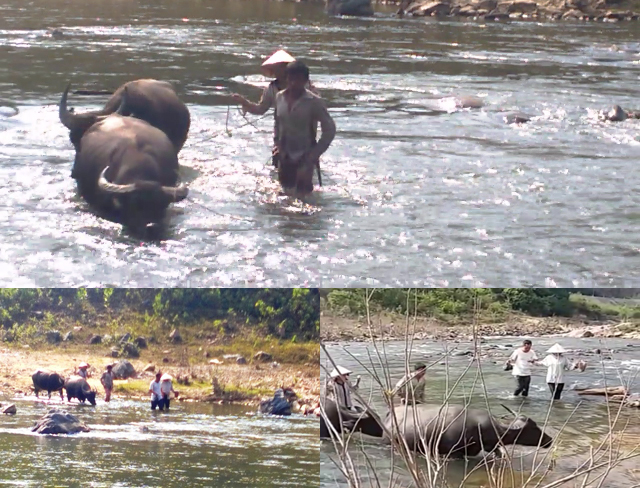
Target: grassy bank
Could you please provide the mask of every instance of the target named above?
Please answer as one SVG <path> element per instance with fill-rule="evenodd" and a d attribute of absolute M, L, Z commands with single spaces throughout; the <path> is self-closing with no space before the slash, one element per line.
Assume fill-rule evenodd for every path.
<path fill-rule="evenodd" d="M 317 340 L 306 340 L 297 335 L 294 328 L 288 328 L 291 333 L 286 339 L 266 333 L 269 328 L 232 314 L 223 319 L 202 317 L 183 320 L 175 316 L 168 319 L 160 315 L 145 313 L 125 307 L 120 310 L 97 310 L 79 311 L 75 309 L 36 310 L 24 315 L 22 320 L 2 329 L 2 342 L 0 346 L 0 386 L 4 392 L 30 394 L 31 374 L 38 369 L 48 369 L 67 376 L 75 371 L 79 363 L 85 361 L 92 365 L 93 375 L 89 383 L 101 393 L 99 378 L 106 365 L 121 360 L 130 360 L 139 375 L 133 379 L 116 381 L 114 391 L 116 396 L 147 399 L 149 383 L 154 373 L 142 371 L 149 365 L 173 375 L 175 388 L 183 401 L 204 401 L 257 403 L 260 399 L 272 395 L 276 387 L 287 386 L 293 387 L 304 403 L 314 403 L 319 396 L 319 345 Z M 242 356 L 247 364 L 237 364 L 235 356 Z M 99 343 L 92 343 L 99 336 Z M 235 355 L 227 359 L 223 355 Z"/>

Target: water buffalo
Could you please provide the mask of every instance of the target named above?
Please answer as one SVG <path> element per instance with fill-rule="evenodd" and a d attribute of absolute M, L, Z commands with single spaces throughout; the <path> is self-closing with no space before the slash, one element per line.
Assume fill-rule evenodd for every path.
<path fill-rule="evenodd" d="M 108 215 L 112 219 L 135 228 L 160 221 L 170 203 L 183 200 L 189 194 L 186 185 L 177 185 L 179 165 L 175 148 L 165 133 L 142 120 L 117 113 L 105 116 L 87 114 L 77 115 L 70 112 L 67 107 L 67 97 L 70 86 L 66 87 L 60 102 L 59 116 L 62 123 L 70 130 L 72 142 L 76 148 L 76 153 L 72 176 L 76 180 L 80 194 L 92 205 Z M 128 90 L 124 89 L 122 105 L 128 104 Z"/>
<path fill-rule="evenodd" d="M 142 79 L 126 83 L 118 88 L 107 102 L 103 109 L 75 115 L 77 130 L 71 129 L 70 138 L 76 148 L 86 129 L 87 123 L 90 127 L 97 117 L 109 115 L 118 112 L 125 116 L 132 116 L 145 121 L 164 132 L 173 144 L 177 153 L 184 146 L 190 126 L 190 114 L 188 108 L 178 97 L 170 83 L 151 79 Z"/>
<path fill-rule="evenodd" d="M 67 400 L 70 402 L 72 398 L 76 398 L 81 402 L 89 401 L 90 405 L 96 406 L 96 392 L 91 389 L 86 379 L 80 376 L 74 375 L 67 379 L 64 384 L 67 395 Z"/>
<path fill-rule="evenodd" d="M 278 415 L 287 416 L 292 414 L 292 402 L 298 397 L 292 388 L 278 388 L 275 393 L 273 398 L 260 403 L 259 409 L 261 413 L 273 415 Z"/>
<path fill-rule="evenodd" d="M 640 118 L 640 112 L 627 111 L 618 105 L 614 105 L 609 111 L 605 113 L 604 111 L 599 114 L 600 118 L 607 121 L 617 122 L 622 121 L 629 119 Z"/>
<path fill-rule="evenodd" d="M 39 391 L 47 391 L 49 400 L 51 397 L 51 393 L 56 391 L 60 392 L 61 399 L 63 399 L 63 394 L 64 380 L 58 373 L 40 370 L 38 370 L 32 375 L 32 379 L 36 396 L 39 397 Z"/>
<path fill-rule="evenodd" d="M 359 410 L 350 410 L 340 406 L 332 399 L 327 398 L 322 401 L 324 413 L 320 419 L 320 438 L 331 438 L 330 428 L 326 421 L 340 434 L 343 430 L 356 431 L 360 431 L 376 437 L 382 437 L 384 432 L 381 426 L 373 417 L 368 414 L 363 414 L 359 407 L 354 407 Z"/>
<path fill-rule="evenodd" d="M 434 406 L 422 405 L 396 407 L 394 411 L 400 431 L 409 447 L 414 450 L 425 453 L 427 449 L 437 451 L 438 454 L 454 457 L 476 456 L 482 452 L 495 452 L 500 444 L 509 445 L 538 446 L 549 448 L 553 442 L 552 438 L 542 431 L 532 419 L 516 413 L 504 406 L 515 418 L 509 425 L 504 425 L 484 409 L 472 409 L 457 405 Z M 344 427 L 377 437 L 383 437 L 382 429 L 372 415 L 367 415 L 353 426 L 343 422 Z M 389 413 L 384 421 L 384 428 L 389 432 L 393 432 L 394 419 Z"/>

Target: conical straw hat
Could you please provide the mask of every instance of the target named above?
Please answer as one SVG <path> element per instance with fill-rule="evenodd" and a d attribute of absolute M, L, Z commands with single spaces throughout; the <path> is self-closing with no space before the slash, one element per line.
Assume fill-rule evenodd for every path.
<path fill-rule="evenodd" d="M 272 55 L 265 61 L 263 62 L 262 66 L 264 67 L 276 64 L 285 63 L 289 63 L 295 61 L 295 58 L 285 51 L 283 50 L 279 50 Z"/>
<path fill-rule="evenodd" d="M 352 371 L 348 370 L 348 369 L 341 366 L 337 366 L 337 369 L 333 369 L 333 370 L 330 374 L 331 378 L 336 378 L 339 376 L 344 375 L 348 375 L 352 373 Z"/>
<path fill-rule="evenodd" d="M 546 352 L 551 353 L 565 353 L 566 351 L 562 346 L 557 343 L 556 343 Z"/>

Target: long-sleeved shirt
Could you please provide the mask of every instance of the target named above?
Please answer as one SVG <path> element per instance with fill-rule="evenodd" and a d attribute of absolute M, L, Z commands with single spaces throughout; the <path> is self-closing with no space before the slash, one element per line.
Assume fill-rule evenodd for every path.
<path fill-rule="evenodd" d="M 353 408 L 353 402 L 351 398 L 351 390 L 357 390 L 359 381 L 354 386 L 348 381 L 343 383 L 339 383 L 334 380 L 330 380 L 326 386 L 326 394 L 333 397 L 338 405 L 351 409 Z"/>
<path fill-rule="evenodd" d="M 412 373 L 404 376 L 397 384 L 395 388 L 398 392 L 398 394 L 407 404 L 420 403 L 425 403 L 426 401 L 424 396 L 425 392 L 426 378 L 424 375 L 419 380 L 416 373 Z"/>
<path fill-rule="evenodd" d="M 277 144 L 280 154 L 287 157 L 296 162 L 306 153 L 311 161 L 316 161 L 328 148 L 336 135 L 336 126 L 328 111 L 324 102 L 320 97 L 305 89 L 301 97 L 294 101 L 291 108 L 285 96 L 286 90 L 279 92 L 276 96 L 276 106 Z M 318 122 L 320 123 L 322 134 L 320 139 L 316 142 Z"/>
<path fill-rule="evenodd" d="M 555 356 L 551 353 L 545 357 L 541 363 L 548 368 L 546 379 L 547 383 L 556 384 L 564 384 L 564 371 L 567 371 L 571 369 L 569 362 L 565 356 Z"/>
<path fill-rule="evenodd" d="M 264 90 L 260 100 L 256 106 L 250 111 L 256 115 L 264 115 L 270 108 L 275 107 L 276 101 L 276 96 L 284 87 L 278 86 L 278 80 L 272 80 Z M 277 121 L 274 112 L 274 144 L 277 144 L 278 138 L 278 130 Z M 320 95 L 309 81 L 306 88 L 317 95 Z"/>

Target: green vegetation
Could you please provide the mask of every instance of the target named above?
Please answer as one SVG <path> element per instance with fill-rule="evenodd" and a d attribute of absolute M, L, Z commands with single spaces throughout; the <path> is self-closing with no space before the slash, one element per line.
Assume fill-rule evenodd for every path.
<path fill-rule="evenodd" d="M 317 361 L 319 357 L 319 290 L 313 289 L 108 289 L 0 289 L 0 340 L 39 347 L 47 344 L 47 332 L 58 331 L 62 334 L 72 330 L 73 339 L 60 345 L 66 349 L 73 348 L 73 344 L 86 344 L 94 333 L 104 337 L 100 347 L 106 349 L 118 343 L 119 338 L 128 333 L 132 342 L 139 337 L 146 338 L 151 349 L 162 349 L 169 342 L 169 333 L 177 327 L 183 340 L 179 343 L 184 363 L 202 362 L 203 347 L 213 357 L 228 353 L 245 355 L 249 359 L 256 351 L 264 350 L 270 353 L 276 361 L 293 363 Z"/>
<path fill-rule="evenodd" d="M 538 317 L 555 316 L 569 317 L 579 315 L 598 320 L 607 318 L 628 319 L 640 319 L 640 301 L 632 303 L 628 300 L 616 299 L 618 295 L 613 289 L 609 295 L 606 289 L 580 289 L 581 293 L 576 293 L 575 289 L 513 288 L 450 288 L 448 289 L 327 289 L 321 290 L 322 307 L 335 313 L 364 315 L 365 311 L 365 295 L 369 294 L 370 309 L 374 312 L 383 311 L 404 314 L 408 310 L 421 316 L 433 317 L 444 321 L 453 322 L 464 320 L 470 316 L 477 313 L 483 321 L 502 321 L 511 313 L 519 312 Z M 614 298 L 595 298 L 610 296 Z"/>

